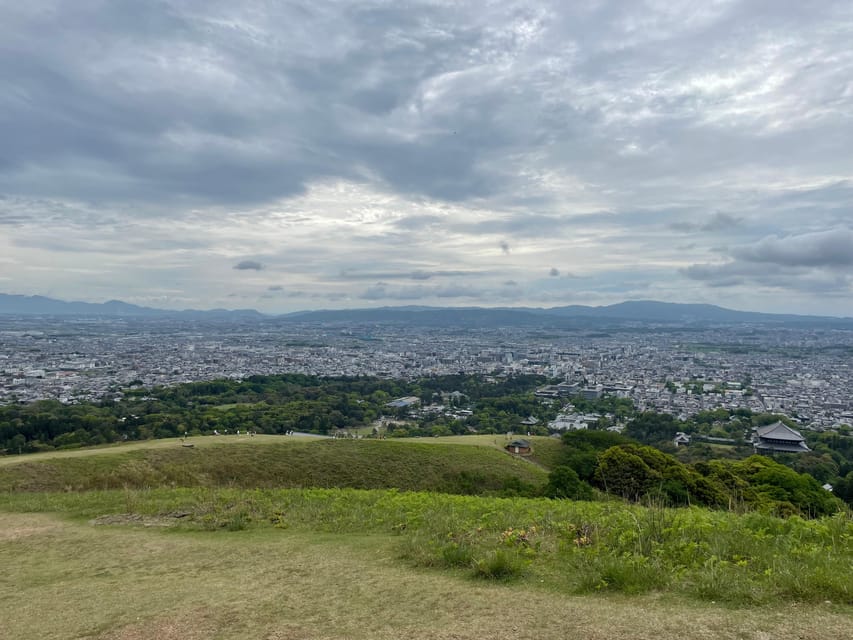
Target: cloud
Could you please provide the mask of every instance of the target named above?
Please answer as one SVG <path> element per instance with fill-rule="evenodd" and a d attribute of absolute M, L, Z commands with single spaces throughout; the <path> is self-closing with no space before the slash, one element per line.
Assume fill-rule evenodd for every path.
<path fill-rule="evenodd" d="M 281 291 L 285 288 L 280 285 L 271 285 L 273 286 L 269 286 L 267 290 L 273 292 Z"/>
<path fill-rule="evenodd" d="M 837 229 L 782 237 L 775 236 L 767 237 L 752 245 L 739 247 L 731 251 L 734 258 L 750 262 L 765 263 L 783 266 L 829 267 L 846 267 L 853 266 L 853 230 L 846 228 Z"/>
<path fill-rule="evenodd" d="M 675 230 L 685 232 L 694 232 L 698 231 L 709 232 L 718 232 L 730 230 L 740 225 L 742 221 L 741 218 L 724 213 L 716 212 L 702 222 L 678 221 L 670 223 L 668 226 Z"/>
<path fill-rule="evenodd" d="M 509 244 L 505 241 L 501 241 L 499 244 L 501 250 L 503 254 L 507 255 L 510 253 L 511 249 Z"/>
<path fill-rule="evenodd" d="M 700 226 L 701 230 L 714 232 L 727 230 L 737 226 L 741 223 L 741 219 L 737 217 L 724 213 L 717 212 L 709 216 L 711 217 Z"/>
<path fill-rule="evenodd" d="M 726 262 L 694 264 L 682 269 L 681 274 L 691 279 L 703 282 L 712 287 L 732 287 L 751 284 L 782 290 L 827 293 L 850 291 L 853 262 L 853 230 L 841 228 L 830 231 L 807 233 L 782 237 L 769 236 L 750 244 L 734 247 L 729 252 L 732 258 Z"/>
<path fill-rule="evenodd" d="M 233 269 L 238 270 L 252 270 L 259 271 L 264 269 L 264 265 L 259 262 L 251 260 L 245 260 L 240 262 L 233 266 Z"/>
<path fill-rule="evenodd" d="M 557 277 L 560 275 L 560 271 L 556 268 L 552 267 L 549 272 L 549 276 L 552 277 Z"/>

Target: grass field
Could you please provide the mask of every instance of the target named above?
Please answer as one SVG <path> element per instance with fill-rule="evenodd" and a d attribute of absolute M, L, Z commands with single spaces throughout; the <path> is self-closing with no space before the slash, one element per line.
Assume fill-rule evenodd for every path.
<path fill-rule="evenodd" d="M 179 438 L 168 438 L 107 445 L 67 450 L 58 450 L 32 454 L 0 456 L 0 467 L 28 462 L 80 457 L 150 449 L 172 449 L 182 444 L 183 440 Z M 236 443 L 257 445 L 262 444 L 315 441 L 316 437 L 303 435 L 291 436 L 259 434 L 255 436 L 245 436 L 227 435 L 192 437 L 187 440 L 194 448 Z M 451 436 L 432 438 L 411 438 L 395 440 L 398 442 L 416 442 L 442 444 L 459 444 L 473 446 L 484 446 L 501 449 L 509 439 L 504 435 L 472 435 L 468 436 Z M 561 448 L 561 441 L 551 438 L 535 436 L 530 438 L 534 446 L 534 460 L 541 460 L 545 466 L 552 466 L 547 463 L 553 460 L 555 452 Z M 365 431 L 362 435 L 369 435 L 371 427 L 364 427 Z"/>
<path fill-rule="evenodd" d="M 87 458 L 91 456 L 106 455 L 142 450 L 161 449 L 173 449 L 179 447 L 184 441 L 179 438 L 170 438 L 111 444 L 95 447 L 50 451 L 31 454 L 0 456 L 0 468 L 16 464 L 38 462 L 49 460 L 60 460 L 68 458 Z M 193 444 L 193 448 L 198 447 L 207 447 L 238 442 L 242 444 L 268 444 L 289 441 L 309 441 L 315 438 L 303 436 L 259 435 L 252 437 L 246 436 L 226 435 L 189 438 L 187 442 Z"/>
<path fill-rule="evenodd" d="M 158 487 L 162 486 L 303 487 L 397 488 L 407 490 L 429 490 L 456 493 L 488 493 L 515 492 L 540 486 L 546 481 L 546 471 L 526 461 L 514 458 L 494 447 L 473 447 L 460 444 L 387 440 L 340 440 L 275 436 L 213 436 L 190 439 L 196 446 L 189 448 L 182 447 L 179 439 L 127 444 L 110 448 L 45 453 L 4 459 L 0 471 L 0 491 L 47 491 Z"/>
<path fill-rule="evenodd" d="M 119 491 L 106 493 L 6 495 L 0 502 L 0 638 L 18 640 L 60 638 L 132 639 L 151 638 L 389 639 L 393 638 L 482 639 L 526 638 L 657 639 L 841 639 L 850 637 L 853 607 L 811 599 L 806 602 L 781 597 L 747 609 L 742 602 L 702 601 L 674 590 L 654 590 L 630 597 L 605 590 L 577 596 L 568 592 L 554 567 L 532 566 L 528 574 L 513 580 L 477 580 L 469 570 L 419 562 L 407 544 L 418 531 L 429 533 L 476 515 L 491 533 L 543 501 L 498 501 L 478 498 L 380 492 L 341 492 L 335 494 L 289 491 L 271 497 L 282 508 L 280 522 L 243 522 L 240 527 L 228 527 L 228 508 L 261 500 L 227 491 L 214 494 L 197 489 L 133 493 Z M 204 519 L 194 523 L 155 512 L 175 513 L 175 509 L 202 510 L 218 505 L 226 518 L 208 530 Z M 388 524 L 403 517 L 412 526 L 404 530 Z M 90 519 L 97 513 L 122 513 L 121 517 Z M 498 508 L 490 518 L 483 513 Z"/>
<path fill-rule="evenodd" d="M 464 640 L 518 638 L 812 640 L 853 638 L 853 520 L 849 513 L 813 520 L 690 509 L 649 508 L 617 502 L 580 502 L 400 491 L 407 488 L 455 489 L 457 493 L 498 491 L 501 482 L 541 481 L 546 474 L 539 465 L 507 456 L 494 436 L 395 441 L 322 441 L 274 436 L 239 439 L 195 438 L 196 448 L 183 449 L 178 441 L 158 441 L 85 451 L 79 450 L 1 460 L 0 485 L 0 639 L 91 638 L 97 639 L 178 638 L 356 639 L 427 638 Z M 534 449 L 546 459 L 560 452 L 534 439 Z M 296 488 L 315 486 L 398 487 L 394 489 Z"/>

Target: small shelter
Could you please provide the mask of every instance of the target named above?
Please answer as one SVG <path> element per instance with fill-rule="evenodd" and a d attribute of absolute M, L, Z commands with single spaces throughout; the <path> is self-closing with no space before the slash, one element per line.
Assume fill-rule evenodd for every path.
<path fill-rule="evenodd" d="M 516 439 L 513 440 L 505 446 L 505 450 L 516 455 L 529 455 L 533 452 L 529 441 L 524 439 Z"/>

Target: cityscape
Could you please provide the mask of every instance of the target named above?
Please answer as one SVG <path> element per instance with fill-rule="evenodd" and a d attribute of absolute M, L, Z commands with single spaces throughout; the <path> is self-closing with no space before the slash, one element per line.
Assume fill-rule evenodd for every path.
<path fill-rule="evenodd" d="M 543 397 L 574 394 L 590 396 L 610 395 L 631 399 L 637 409 L 671 414 L 682 420 L 706 410 L 721 408 L 786 415 L 806 429 L 825 430 L 853 423 L 853 372 L 850 367 L 853 331 L 753 325 L 679 328 L 654 326 L 569 330 L 509 327 L 488 329 L 427 327 L 417 329 L 372 323 L 282 323 L 274 320 L 230 321 L 87 317 L 46 318 L 0 315 L 0 403 L 26 403 L 50 398 L 67 404 L 121 398 L 127 388 L 165 386 L 222 378 L 238 380 L 254 375 L 301 373 L 322 376 L 362 376 L 401 379 L 460 373 L 477 373 L 491 375 L 538 374 L 563 387 L 544 388 L 537 393 Z"/>

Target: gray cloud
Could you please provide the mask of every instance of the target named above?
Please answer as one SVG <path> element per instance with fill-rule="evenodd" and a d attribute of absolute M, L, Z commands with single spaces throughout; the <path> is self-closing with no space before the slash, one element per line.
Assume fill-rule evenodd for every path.
<path fill-rule="evenodd" d="M 712 214 L 708 220 L 702 224 L 700 228 L 704 231 L 721 231 L 730 229 L 737 226 L 741 223 L 741 219 L 737 217 L 724 213 L 717 212 Z"/>
<path fill-rule="evenodd" d="M 560 272 L 557 268 L 553 267 L 549 270 L 549 276 L 552 277 L 558 277 L 560 274 Z"/>
<path fill-rule="evenodd" d="M 259 271 L 264 269 L 264 265 L 259 262 L 252 260 L 244 260 L 234 265 L 232 269 L 239 270 L 252 270 Z"/>
<path fill-rule="evenodd" d="M 719 212 L 715 212 L 702 222 L 680 221 L 671 223 L 667 226 L 675 230 L 685 232 L 694 232 L 698 231 L 711 232 L 717 232 L 730 230 L 740 225 L 742 221 L 741 218 L 728 214 Z"/>
<path fill-rule="evenodd" d="M 505 241 L 501 241 L 499 244 L 501 250 L 503 254 L 508 255 L 511 251 L 510 245 Z"/>
<path fill-rule="evenodd" d="M 845 228 L 781 237 L 768 237 L 750 246 L 738 247 L 731 252 L 736 259 L 752 262 L 766 263 L 783 266 L 832 267 L 844 267 L 853 266 L 853 230 Z"/>
<path fill-rule="evenodd" d="M 671 174 L 676 178 L 700 167 L 716 170 L 757 157 L 777 166 L 788 165 L 792 148 L 808 163 L 845 148 L 844 135 L 824 139 L 814 133 L 834 130 L 834 114 L 843 114 L 851 99 L 842 90 L 850 66 L 825 64 L 827 50 L 844 45 L 845 3 L 827 2 L 811 13 L 738 1 L 694 14 L 679 4 L 654 8 L 609 4 L 596 11 L 557 3 L 510 1 L 487 7 L 413 2 L 403 10 L 387 3 L 343 5 L 340 11 L 249 1 L 238 6 L 225 2 L 99 3 L 83 0 L 72 7 L 58 4 L 49 12 L 8 11 L 2 32 L 6 95 L 0 129 L 5 143 L 0 160 L 6 186 L 30 187 L 49 194 L 138 199 L 185 197 L 216 202 L 255 202 L 302 193 L 312 181 L 330 176 L 357 180 L 374 177 L 397 192 L 456 200 L 500 194 L 530 202 L 548 202 L 545 193 L 513 194 L 520 183 L 514 160 L 547 159 L 541 169 L 563 170 L 594 183 L 609 173 L 616 182 Z M 774 114 L 787 125 L 761 129 Z M 755 97 L 743 98 L 743 89 L 761 83 Z M 767 80 L 768 63 L 780 70 L 778 79 Z M 62 104 L 62 111 L 30 106 Z M 97 36 L 99 50 L 84 46 Z M 713 43 L 717 56 L 703 55 Z"/>
<path fill-rule="evenodd" d="M 269 286 L 267 290 L 273 292 L 281 291 L 285 288 L 280 285 L 271 285 L 273 286 Z"/>
<path fill-rule="evenodd" d="M 766 237 L 754 243 L 733 248 L 730 252 L 733 259 L 720 263 L 694 264 L 681 270 L 681 274 L 691 279 L 703 282 L 712 287 L 732 287 L 752 284 L 784 290 L 831 294 L 851 290 L 850 268 L 853 264 L 853 232 L 849 229 L 838 229 L 830 231 L 807 233 L 782 237 Z"/>

